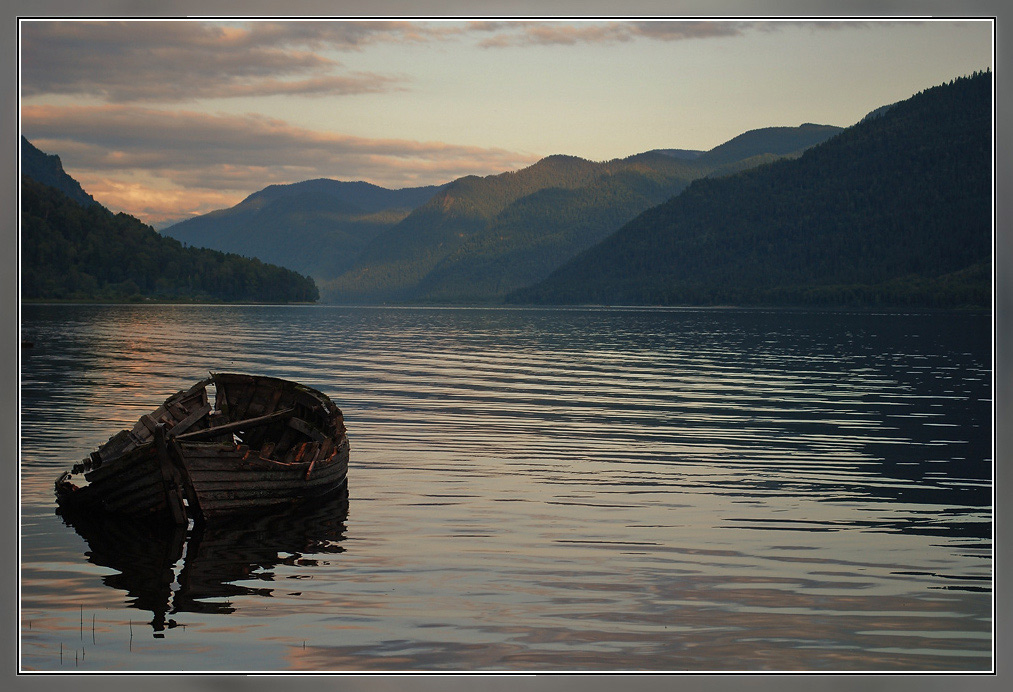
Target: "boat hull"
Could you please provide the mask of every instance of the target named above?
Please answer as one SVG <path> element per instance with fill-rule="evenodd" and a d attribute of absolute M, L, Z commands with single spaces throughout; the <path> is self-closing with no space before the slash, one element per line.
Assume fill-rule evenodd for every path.
<path fill-rule="evenodd" d="M 98 511 L 140 518 L 155 518 L 183 525 L 190 520 L 212 520 L 243 513 L 256 513 L 306 500 L 322 498 L 347 488 L 349 446 L 341 412 L 322 392 L 282 379 L 242 374 L 218 374 L 172 396 L 150 414 L 145 414 L 132 429 L 121 431 L 55 483 L 58 504 L 74 511 Z M 210 401 L 208 387 L 215 387 L 214 405 Z"/>
<path fill-rule="evenodd" d="M 191 480 L 200 511 L 205 518 L 214 519 L 242 512 L 261 512 L 272 508 L 312 499 L 324 497 L 341 490 L 346 486 L 349 455 L 348 440 L 344 439 L 327 459 L 288 464 L 263 459 L 241 447 L 194 443 L 182 444 L 182 461 Z"/>
<path fill-rule="evenodd" d="M 56 484 L 57 499 L 60 505 L 73 509 L 92 510 L 141 518 L 158 518 L 169 513 L 165 491 L 159 469 L 159 460 L 153 444 L 149 443 L 133 450 L 119 459 L 120 463 L 103 465 L 88 474 L 88 484 L 79 486 L 72 481 L 69 473 L 61 475 Z"/>

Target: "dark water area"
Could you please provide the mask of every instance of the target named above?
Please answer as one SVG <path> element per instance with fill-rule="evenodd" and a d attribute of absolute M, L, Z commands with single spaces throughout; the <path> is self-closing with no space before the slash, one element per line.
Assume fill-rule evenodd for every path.
<path fill-rule="evenodd" d="M 22 316 L 21 388 L 20 667 L 26 671 L 834 671 L 987 671 L 992 669 L 992 337 L 990 316 L 958 313 L 908 314 L 742 310 L 355 308 L 319 306 L 137 306 L 25 305 Z M 351 444 L 348 495 L 328 502 L 226 525 L 180 529 L 57 514 L 53 480 L 117 431 L 210 371 L 247 371 L 299 380 L 328 394 L 343 411 Z"/>

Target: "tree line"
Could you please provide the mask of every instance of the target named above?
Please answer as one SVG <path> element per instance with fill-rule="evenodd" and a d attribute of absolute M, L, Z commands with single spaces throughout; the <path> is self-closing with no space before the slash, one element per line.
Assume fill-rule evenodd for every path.
<path fill-rule="evenodd" d="M 991 195 L 991 74 L 985 71 L 930 89 L 850 128 L 792 160 L 782 160 L 724 178 L 695 180 L 678 196 L 640 215 L 613 235 L 554 272 L 545 282 L 510 296 L 516 302 L 634 304 L 740 304 L 986 306 L 990 304 L 992 228 Z"/>
<path fill-rule="evenodd" d="M 200 248 L 184 247 L 179 241 L 159 235 L 155 230 L 128 214 L 114 214 L 100 205 L 81 206 L 56 189 L 22 176 L 21 273 L 22 298 L 29 300 L 90 300 L 113 301 L 170 300 L 244 302 L 310 302 L 318 300 L 319 293 L 313 280 L 288 269 L 232 254 Z"/>

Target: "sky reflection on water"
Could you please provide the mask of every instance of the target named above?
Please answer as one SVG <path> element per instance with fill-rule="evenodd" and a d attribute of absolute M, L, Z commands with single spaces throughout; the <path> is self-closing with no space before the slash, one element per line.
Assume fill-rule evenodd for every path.
<path fill-rule="evenodd" d="M 991 377 L 989 317 L 685 310 L 499 310 L 198 306 L 57 306 L 25 305 L 23 329 L 36 345 L 22 362 L 22 664 L 26 669 L 159 670 L 988 670 L 991 666 Z M 92 520 L 65 523 L 54 511 L 52 483 L 58 473 L 173 392 L 205 376 L 208 370 L 248 370 L 302 381 L 329 394 L 344 411 L 352 446 L 348 505 L 200 535 L 154 534 Z M 59 661 L 59 646 L 87 650 L 86 663 Z M 100 634 L 88 640 L 91 617 Z"/>

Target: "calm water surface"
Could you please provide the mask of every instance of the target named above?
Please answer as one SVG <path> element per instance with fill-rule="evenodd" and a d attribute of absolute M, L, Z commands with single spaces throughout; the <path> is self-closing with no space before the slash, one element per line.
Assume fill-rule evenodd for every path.
<path fill-rule="evenodd" d="M 30 305 L 23 309 L 22 336 L 35 344 L 21 353 L 21 668 L 46 671 L 378 671 L 407 670 L 899 671 L 992 669 L 991 333 L 989 316 L 813 313 L 713 310 L 553 310 L 294 307 Z M 67 524 L 57 513 L 51 485 L 59 473 L 168 396 L 211 371 L 254 371 L 302 381 L 329 394 L 344 412 L 352 449 L 348 500 L 204 531 L 159 531 L 100 519 Z"/>

